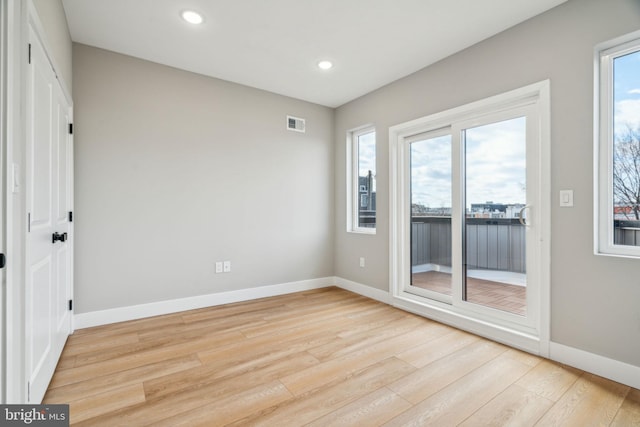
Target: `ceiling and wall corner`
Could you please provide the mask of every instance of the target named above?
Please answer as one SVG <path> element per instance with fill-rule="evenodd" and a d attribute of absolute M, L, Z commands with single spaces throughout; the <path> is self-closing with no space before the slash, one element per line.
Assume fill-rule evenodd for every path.
<path fill-rule="evenodd" d="M 245 0 L 241 1 L 171 0 L 138 1 L 124 0 L 63 0 L 73 41 L 257 88 L 330 107 L 336 107 L 414 72 L 562 3 L 567 0 L 460 0 L 445 2 L 438 0 L 327 0 L 302 3 L 296 0 Z M 181 20 L 180 12 L 185 9 L 194 9 L 204 16 L 204 23 L 196 27 Z M 332 60 L 334 67 L 325 71 L 317 69 L 319 60 Z"/>

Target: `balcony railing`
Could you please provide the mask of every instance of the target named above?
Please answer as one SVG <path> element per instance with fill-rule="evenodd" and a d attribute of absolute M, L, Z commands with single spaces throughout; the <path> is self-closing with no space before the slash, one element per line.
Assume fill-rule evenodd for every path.
<path fill-rule="evenodd" d="M 466 235 L 467 243 L 466 260 L 468 269 L 506 271 L 518 273 L 526 273 L 525 229 L 517 219 L 506 218 L 494 219 L 466 218 Z M 412 220 L 411 237 L 411 246 L 412 266 L 432 264 L 447 267 L 451 267 L 451 217 L 445 217 L 413 216 Z M 616 220 L 614 227 L 614 242 L 619 245 L 640 246 L 640 221 Z"/>
<path fill-rule="evenodd" d="M 466 222 L 466 238 L 467 244 L 466 259 L 467 269 L 505 271 L 519 273 L 526 273 L 525 228 L 517 219 L 506 218 L 494 219 L 468 218 Z M 412 266 L 429 264 L 451 267 L 451 219 L 447 217 L 434 217 L 414 216 L 412 220 L 411 237 L 412 252 Z"/>
<path fill-rule="evenodd" d="M 640 221 L 630 220 L 614 220 L 614 244 L 618 245 L 633 246 L 640 246 Z"/>

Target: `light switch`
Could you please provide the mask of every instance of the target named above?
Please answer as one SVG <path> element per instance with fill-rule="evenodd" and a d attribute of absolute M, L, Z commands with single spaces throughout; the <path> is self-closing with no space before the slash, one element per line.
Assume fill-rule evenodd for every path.
<path fill-rule="evenodd" d="M 574 206 L 573 199 L 573 190 L 560 190 L 560 207 L 572 207 Z"/>

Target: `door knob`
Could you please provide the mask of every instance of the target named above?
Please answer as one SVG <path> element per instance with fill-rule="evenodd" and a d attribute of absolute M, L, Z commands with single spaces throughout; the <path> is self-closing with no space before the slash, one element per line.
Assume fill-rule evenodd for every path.
<path fill-rule="evenodd" d="M 518 215 L 518 219 L 521 225 L 528 227 L 529 225 L 526 221 L 524 217 L 524 214 L 525 210 L 530 209 L 530 206 L 526 205 L 520 210 Z"/>
<path fill-rule="evenodd" d="M 65 242 L 67 239 L 67 234 L 66 232 L 59 234 L 61 233 L 54 232 L 52 236 L 52 243 L 54 243 L 57 241 Z"/>

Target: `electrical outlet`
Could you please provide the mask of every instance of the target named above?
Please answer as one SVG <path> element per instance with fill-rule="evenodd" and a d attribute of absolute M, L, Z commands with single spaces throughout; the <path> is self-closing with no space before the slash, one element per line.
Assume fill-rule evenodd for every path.
<path fill-rule="evenodd" d="M 228 273 L 226 272 L 231 272 L 231 262 L 229 261 L 224 261 L 223 266 L 223 272 Z"/>
<path fill-rule="evenodd" d="M 216 262 L 215 265 L 215 272 L 216 274 L 224 272 L 223 271 L 223 263 L 221 262 Z"/>
<path fill-rule="evenodd" d="M 365 259 L 364 257 L 360 257 L 359 260 L 359 266 L 362 268 L 366 267 L 365 266 Z"/>

